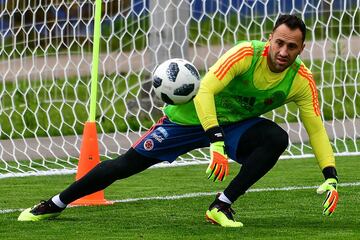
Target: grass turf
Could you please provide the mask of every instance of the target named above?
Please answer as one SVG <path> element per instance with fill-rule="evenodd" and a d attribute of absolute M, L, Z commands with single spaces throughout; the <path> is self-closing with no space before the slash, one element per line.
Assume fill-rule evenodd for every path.
<path fill-rule="evenodd" d="M 0 239 L 73 239 L 237 239 L 326 239 L 330 238 L 341 239 L 358 239 L 360 232 L 359 208 L 360 200 L 359 185 L 339 187 L 340 200 L 337 210 L 333 216 L 323 218 L 321 204 L 325 196 L 320 196 L 315 193 L 315 188 L 298 190 L 249 192 L 238 200 L 233 206 L 236 212 L 235 218 L 243 222 L 246 227 L 238 229 L 224 229 L 205 222 L 204 212 L 215 196 L 209 195 L 173 200 L 151 200 L 121 203 L 110 206 L 68 208 L 57 220 L 38 222 L 17 222 L 18 211 L 0 214 Z M 239 165 L 231 164 L 231 176 L 223 183 L 213 183 L 207 180 L 204 173 L 206 165 L 157 169 L 151 169 L 135 176 L 115 183 L 105 190 L 106 198 L 110 200 L 144 197 L 165 196 L 204 192 L 209 193 L 221 191 L 239 169 Z M 1 179 L 1 192 L 0 209 L 17 209 L 29 207 L 38 202 L 39 199 L 47 198 L 61 190 L 74 180 L 74 176 L 51 176 Z M 320 184 L 323 179 L 314 159 L 303 159 L 299 160 L 282 160 L 251 189 L 296 186 L 314 186 Z M 360 166 L 360 160 L 356 157 L 338 157 L 337 166 L 341 183 L 358 182 L 357 170 Z"/>

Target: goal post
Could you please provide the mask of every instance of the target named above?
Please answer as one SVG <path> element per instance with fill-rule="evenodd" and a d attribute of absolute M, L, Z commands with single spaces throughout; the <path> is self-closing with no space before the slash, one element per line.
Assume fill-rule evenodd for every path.
<path fill-rule="evenodd" d="M 266 40 L 279 14 L 292 12 L 303 18 L 307 26 L 306 47 L 301 57 L 312 71 L 317 84 L 322 115 L 336 155 L 360 155 L 360 31 L 360 2 L 355 0 L 341 1 L 256 1 L 144 0 L 102 1 L 101 34 L 99 38 L 99 55 L 93 60 L 95 1 L 45 0 L 41 1 L 0 1 L 0 178 L 18 176 L 74 173 L 77 167 L 84 124 L 89 118 L 97 123 L 100 157 L 109 159 L 126 151 L 162 114 L 162 104 L 155 96 L 151 86 L 151 73 L 156 66 L 167 59 L 175 57 L 185 58 L 194 64 L 203 75 L 218 58 L 239 40 Z M 281 158 L 301 158 L 313 156 L 306 133 L 299 120 L 299 112 L 293 103 L 264 115 L 281 125 L 290 134 L 290 145 Z M 200 149 L 181 157 L 170 166 L 208 163 L 208 149 Z M 97 62 L 99 67 L 95 103 L 90 108 L 93 91 L 91 66 Z"/>
<path fill-rule="evenodd" d="M 150 69 L 152 73 L 158 62 L 161 63 L 171 58 L 188 58 L 189 48 L 188 38 L 190 15 L 190 2 L 181 0 L 149 0 L 149 7 L 150 15 L 149 44 L 148 48 L 151 53 L 149 56 L 149 62 L 152 64 Z"/>

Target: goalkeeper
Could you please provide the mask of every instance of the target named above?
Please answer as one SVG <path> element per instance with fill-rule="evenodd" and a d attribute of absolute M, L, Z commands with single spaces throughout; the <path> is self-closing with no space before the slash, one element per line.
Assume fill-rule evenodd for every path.
<path fill-rule="evenodd" d="M 206 212 L 207 221 L 226 227 L 242 227 L 242 223 L 234 220 L 231 205 L 272 168 L 288 145 L 288 134 L 272 121 L 259 116 L 289 102 L 294 102 L 300 110 L 300 116 L 307 132 L 315 155 L 325 179 L 324 183 L 318 188 L 318 193 L 327 193 L 323 208 L 323 215 L 330 215 L 334 212 L 338 200 L 337 187 L 337 176 L 333 152 L 321 118 L 316 87 L 311 73 L 298 56 L 303 51 L 306 29 L 302 20 L 293 15 L 283 15 L 278 18 L 267 42 L 253 41 L 240 42 L 222 56 L 202 79 L 199 91 L 193 101 L 178 106 L 169 105 L 164 108 L 165 115 L 124 154 L 113 160 L 103 161 L 82 178 L 51 198 L 23 211 L 17 219 L 21 221 L 35 221 L 57 217 L 67 205 L 79 198 L 105 188 L 117 180 L 125 178 L 140 172 L 159 162 L 166 161 L 172 162 L 179 156 L 194 149 L 210 146 L 210 163 L 206 171 L 208 178 L 213 181 L 224 181 L 229 172 L 228 157 L 243 165 L 239 172 L 220 195 L 219 193 Z"/>

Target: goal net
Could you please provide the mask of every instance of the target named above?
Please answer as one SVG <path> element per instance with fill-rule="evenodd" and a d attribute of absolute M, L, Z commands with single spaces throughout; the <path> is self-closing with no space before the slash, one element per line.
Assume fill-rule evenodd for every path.
<path fill-rule="evenodd" d="M 162 102 L 155 98 L 151 85 L 151 73 L 156 66 L 167 59 L 177 57 L 185 58 L 196 65 L 202 75 L 228 49 L 240 40 L 266 40 L 279 14 L 284 13 L 294 13 L 302 17 L 307 25 L 306 47 L 301 57 L 314 74 L 318 89 L 322 115 L 336 155 L 360 155 L 360 9 L 360 2 L 355 0 L 339 1 L 314 1 L 310 0 L 292 1 L 249 1 L 155 0 L 107 0 L 102 2 L 101 30 L 96 120 L 101 159 L 108 159 L 125 152 L 137 138 L 162 116 Z M 76 171 L 84 125 L 89 115 L 95 1 L 45 0 L 0 1 L 0 177 L 69 173 Z M 304 129 L 299 121 L 299 113 L 295 106 L 290 104 L 264 115 L 281 125 L 290 134 L 290 145 L 281 158 L 301 158 L 313 155 Z M 181 157 L 173 165 L 207 163 L 207 149 L 201 149 Z"/>

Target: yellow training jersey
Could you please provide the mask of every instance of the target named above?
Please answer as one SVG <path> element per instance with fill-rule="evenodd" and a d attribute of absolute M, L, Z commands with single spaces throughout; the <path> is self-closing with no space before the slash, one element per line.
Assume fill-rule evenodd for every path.
<path fill-rule="evenodd" d="M 247 72 L 251 65 L 254 53 L 254 47 L 252 42 L 244 42 L 235 46 L 227 52 L 214 64 L 203 78 L 201 82 L 199 91 L 197 95 L 194 99 L 194 102 L 199 120 L 205 130 L 219 125 L 214 96 L 220 93 L 238 76 Z M 332 149 L 325 129 L 320 114 L 317 89 L 310 70 L 301 62 L 300 66 L 293 80 L 289 93 L 285 99 L 285 103 L 293 102 L 299 107 L 301 119 L 309 136 L 310 142 L 321 169 L 331 166 L 335 166 L 335 161 Z M 288 69 L 280 73 L 275 73 L 270 70 L 267 61 L 269 46 L 267 42 L 261 55 L 256 63 L 255 69 L 253 75 L 253 85 L 260 90 L 268 90 L 278 85 L 287 73 Z"/>

